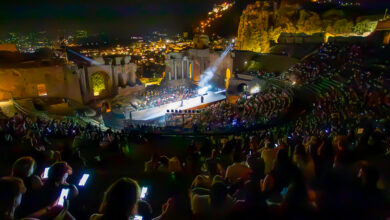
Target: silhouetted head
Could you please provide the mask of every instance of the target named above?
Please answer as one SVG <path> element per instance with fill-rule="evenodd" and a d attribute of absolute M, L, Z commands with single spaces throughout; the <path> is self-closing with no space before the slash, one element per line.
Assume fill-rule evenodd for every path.
<path fill-rule="evenodd" d="M 69 175 L 72 174 L 72 168 L 66 163 L 68 162 L 60 161 L 62 162 L 57 162 L 52 165 L 49 170 L 48 175 L 48 181 L 52 183 L 60 184 L 64 184 L 66 181 Z"/>
<path fill-rule="evenodd" d="M 107 190 L 105 193 L 104 198 L 99 210 L 104 216 L 108 218 L 123 219 L 127 219 L 132 216 L 136 213 L 136 205 L 139 199 L 140 195 L 140 191 L 138 183 L 134 180 L 130 178 L 121 178 L 113 183 Z"/>
<path fill-rule="evenodd" d="M 213 207 L 217 207 L 223 205 L 226 200 L 227 193 L 227 189 L 225 184 L 222 182 L 218 181 L 212 185 L 211 190 L 210 199 L 211 197 L 211 206 Z"/>
<path fill-rule="evenodd" d="M 358 178 L 360 178 L 362 185 L 365 187 L 373 189 L 376 189 L 378 180 L 379 180 L 379 174 L 376 168 L 367 164 L 364 164 L 360 169 L 358 174 Z"/>
<path fill-rule="evenodd" d="M 18 177 L 23 179 L 31 176 L 34 172 L 36 167 L 36 163 L 34 159 L 32 157 L 26 156 L 28 157 L 22 157 L 18 159 L 13 163 L 12 167 L 11 176 Z"/>
<path fill-rule="evenodd" d="M 0 218 L 12 218 L 14 210 L 19 206 L 21 202 L 22 194 L 26 192 L 26 189 L 23 182 L 24 181 L 19 178 L 15 177 L 4 177 L 0 178 Z"/>

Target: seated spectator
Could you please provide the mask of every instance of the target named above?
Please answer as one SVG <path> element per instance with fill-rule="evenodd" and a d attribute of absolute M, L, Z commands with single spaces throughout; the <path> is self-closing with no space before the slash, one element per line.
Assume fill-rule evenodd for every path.
<path fill-rule="evenodd" d="M 12 167 L 11 176 L 16 177 L 17 177 L 23 180 L 25 186 L 26 186 L 27 190 L 35 190 L 40 189 L 43 185 L 43 183 L 39 176 L 35 175 L 34 174 L 36 168 L 36 164 L 35 160 L 31 157 L 21 157 L 13 163 Z"/>
<path fill-rule="evenodd" d="M 145 163 L 145 167 L 144 171 L 147 172 L 153 172 L 157 170 L 159 165 L 159 158 L 158 154 L 154 153 L 151 158 L 150 160 Z"/>
<path fill-rule="evenodd" d="M 172 157 L 171 159 L 170 157 L 168 164 L 168 168 L 169 172 L 181 172 L 182 170 L 182 169 L 179 159 L 176 157 Z"/>
<path fill-rule="evenodd" d="M 266 139 L 265 145 L 266 146 L 261 149 L 261 157 L 264 161 L 265 169 L 265 174 L 267 174 L 271 172 L 274 166 L 278 150 L 273 148 L 270 146 L 270 142 L 267 140 Z"/>
<path fill-rule="evenodd" d="M 314 212 L 314 208 L 309 199 L 308 191 L 306 188 L 303 176 L 299 169 L 292 169 L 290 174 L 294 177 L 291 181 L 291 185 L 288 188 L 285 196 L 279 210 L 283 217 L 281 218 L 287 218 L 293 216 L 296 218 L 303 219 L 307 218 L 312 220 Z"/>
<path fill-rule="evenodd" d="M 249 179 L 249 177 L 252 171 L 251 170 L 245 163 L 245 160 L 244 162 L 240 159 L 239 155 L 235 155 L 234 158 L 234 163 L 228 167 L 226 171 L 225 178 L 232 183 L 235 183 L 239 181 L 240 180 L 244 180 Z"/>
<path fill-rule="evenodd" d="M 27 190 L 23 197 L 21 202 L 20 207 L 17 212 L 17 216 L 20 217 L 26 216 L 34 211 L 35 211 L 33 207 L 34 202 L 35 198 L 40 195 L 37 194 L 39 190 L 43 185 L 42 180 L 37 175 L 33 175 L 36 167 L 36 161 L 31 157 L 22 157 L 16 160 L 12 166 L 11 176 L 16 177 L 22 179 Z"/>
<path fill-rule="evenodd" d="M 212 218 L 223 219 L 224 214 L 226 214 L 227 210 L 231 207 L 233 203 L 233 199 L 228 195 L 226 186 L 223 182 L 217 181 L 212 185 L 209 195 L 204 195 L 194 194 L 191 199 L 191 208 L 192 212 L 195 217 L 200 219 L 214 217 Z"/>
<path fill-rule="evenodd" d="M 261 191 L 259 185 L 258 187 L 258 183 L 250 180 L 246 182 L 244 187 L 245 197 L 243 200 L 236 200 L 234 204 L 229 213 L 229 217 L 226 219 L 249 219 L 255 216 L 259 216 L 261 215 L 264 219 L 268 219 L 268 212 L 264 194 Z"/>
<path fill-rule="evenodd" d="M 204 188 L 209 189 L 211 186 L 211 180 L 209 176 L 201 175 L 197 175 L 193 181 L 191 185 L 191 189 L 198 188 Z"/>
<path fill-rule="evenodd" d="M 39 193 L 41 193 L 37 199 L 36 205 L 41 208 L 53 205 L 57 200 L 63 188 L 69 188 L 70 190 L 68 198 L 72 199 L 78 195 L 78 191 L 77 187 L 72 184 L 69 184 L 67 181 L 68 176 L 72 174 L 72 168 L 65 162 L 55 162 L 50 168 L 48 173 L 48 177 Z"/>
<path fill-rule="evenodd" d="M 169 158 L 166 156 L 161 156 L 159 162 L 160 162 L 159 165 L 158 170 L 157 168 L 158 171 L 163 173 L 167 173 L 169 172 L 168 168 L 169 162 Z"/>
<path fill-rule="evenodd" d="M 106 191 L 103 200 L 99 209 L 99 214 L 93 214 L 90 218 L 90 220 L 101 220 L 105 219 L 109 220 L 113 219 L 120 220 L 124 220 L 133 219 L 137 212 L 137 202 L 140 196 L 140 191 L 138 183 L 134 180 L 130 178 L 121 178 L 113 183 Z"/>
<path fill-rule="evenodd" d="M 14 217 L 15 211 L 20 204 L 21 202 L 22 196 L 26 191 L 26 189 L 24 185 L 22 180 L 20 178 L 12 177 L 4 177 L 0 179 L 0 219 L 5 220 L 10 220 L 14 219 Z"/>
<path fill-rule="evenodd" d="M 305 146 L 299 145 L 297 147 L 296 145 L 293 155 L 293 163 L 300 169 L 303 174 L 305 178 L 305 180 L 310 181 L 315 177 L 315 167 L 314 162 L 311 157 L 310 154 L 306 154 L 304 147 Z"/>
<path fill-rule="evenodd" d="M 261 188 L 263 192 L 267 193 L 272 199 L 277 201 L 280 200 L 280 192 L 284 189 L 282 188 L 287 187 L 291 180 L 292 171 L 295 170 L 293 164 L 291 164 L 289 157 L 288 159 L 288 154 L 287 150 L 283 149 L 282 149 L 278 151 L 277 158 L 274 168 L 264 179 L 260 181 Z"/>

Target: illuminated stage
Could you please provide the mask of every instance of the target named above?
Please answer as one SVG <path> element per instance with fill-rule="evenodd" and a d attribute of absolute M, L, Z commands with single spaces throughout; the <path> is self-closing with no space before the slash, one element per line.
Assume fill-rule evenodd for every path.
<path fill-rule="evenodd" d="M 225 93 L 223 92 L 218 92 L 216 93 L 212 92 L 208 92 L 208 94 L 204 96 L 204 101 L 205 102 L 201 103 L 201 96 L 189 99 L 183 101 L 183 105 L 181 108 L 181 101 L 176 102 L 148 109 L 137 111 L 131 113 L 132 117 L 132 120 L 137 121 L 146 121 L 156 119 L 165 115 L 168 109 L 169 110 L 183 110 L 195 108 L 200 106 L 209 104 L 220 101 L 226 99 Z M 126 112 L 126 116 L 130 114 L 130 112 Z"/>

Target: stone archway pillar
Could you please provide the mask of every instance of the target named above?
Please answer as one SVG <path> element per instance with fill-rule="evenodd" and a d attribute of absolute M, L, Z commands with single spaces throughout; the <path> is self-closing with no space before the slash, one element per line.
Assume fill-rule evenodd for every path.
<path fill-rule="evenodd" d="M 183 81 L 184 77 L 184 60 L 182 60 L 181 65 L 181 78 Z"/>
<path fill-rule="evenodd" d="M 177 80 L 177 68 L 176 61 L 174 61 L 174 68 L 175 80 Z"/>

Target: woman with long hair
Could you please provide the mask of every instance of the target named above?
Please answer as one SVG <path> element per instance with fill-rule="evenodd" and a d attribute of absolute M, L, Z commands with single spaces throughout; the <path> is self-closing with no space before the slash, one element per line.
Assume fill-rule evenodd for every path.
<path fill-rule="evenodd" d="M 90 218 L 90 220 L 107 220 L 111 219 L 122 220 L 126 220 L 133 219 L 137 211 L 137 203 L 140 197 L 140 191 L 138 183 L 134 180 L 130 178 L 121 178 L 113 183 L 106 191 L 102 202 L 99 210 L 99 214 L 93 214 Z"/>

